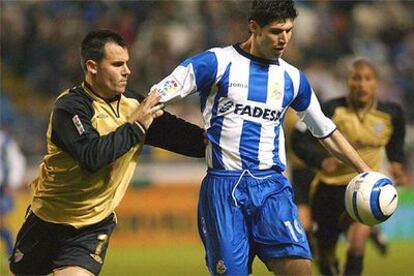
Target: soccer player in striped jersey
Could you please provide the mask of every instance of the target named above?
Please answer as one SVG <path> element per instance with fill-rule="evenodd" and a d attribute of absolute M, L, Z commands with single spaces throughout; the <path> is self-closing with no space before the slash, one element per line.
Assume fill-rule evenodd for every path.
<path fill-rule="evenodd" d="M 271 271 L 280 275 L 311 275 L 311 255 L 303 228 L 298 218 L 297 209 L 293 202 L 291 185 L 283 173 L 286 167 L 284 137 L 282 125 L 287 107 L 292 107 L 316 137 L 339 158 L 359 172 L 370 170 L 355 151 L 337 130 L 335 124 L 322 113 L 319 103 L 304 73 L 280 58 L 289 43 L 297 14 L 293 1 L 271 1 L 253 0 L 248 26 L 251 36 L 244 42 L 222 48 L 214 48 L 185 60 L 168 76 L 155 86 L 164 103 L 198 92 L 208 142 L 206 153 L 208 171 L 200 189 L 198 215 L 199 230 L 206 252 L 206 263 L 211 274 L 246 275 L 250 273 L 252 260 L 257 255 Z"/>

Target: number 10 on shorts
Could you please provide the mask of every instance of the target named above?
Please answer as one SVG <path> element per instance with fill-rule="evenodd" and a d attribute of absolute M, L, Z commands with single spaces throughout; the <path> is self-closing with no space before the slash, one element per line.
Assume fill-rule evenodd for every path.
<path fill-rule="evenodd" d="M 293 224 L 293 226 L 291 222 L 292 221 L 284 221 L 284 224 L 288 229 L 292 237 L 295 242 L 299 242 L 299 240 L 295 232 L 295 231 L 301 235 L 302 238 L 303 236 L 303 231 L 301 226 L 298 222 L 297 219 L 294 219 Z"/>

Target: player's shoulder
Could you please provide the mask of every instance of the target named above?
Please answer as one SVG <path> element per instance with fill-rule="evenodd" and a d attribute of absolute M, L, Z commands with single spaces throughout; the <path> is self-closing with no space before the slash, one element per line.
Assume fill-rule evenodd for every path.
<path fill-rule="evenodd" d="M 138 101 L 138 102 L 142 102 L 143 101 L 145 97 L 138 93 L 138 92 L 128 89 L 125 89 L 127 90 L 123 93 L 123 97 L 124 96 L 129 99 L 134 99 Z"/>
<path fill-rule="evenodd" d="M 215 55 L 221 55 L 226 54 L 233 53 L 235 50 L 233 45 L 227 45 L 229 46 L 219 47 L 214 47 L 206 50 L 205 52 L 217 54 Z"/>
<path fill-rule="evenodd" d="M 78 85 L 64 91 L 59 95 L 55 102 L 54 109 L 61 109 L 69 111 L 80 108 L 85 109 L 85 108 L 90 109 L 91 109 L 92 104 L 93 100 L 84 90 L 85 89 L 81 86 L 83 85 Z"/>
<path fill-rule="evenodd" d="M 377 110 L 390 114 L 393 117 L 398 117 L 402 116 L 403 112 L 401 107 L 398 103 L 386 101 L 378 101 L 377 106 Z"/>
<path fill-rule="evenodd" d="M 335 98 L 328 101 L 323 104 L 322 105 L 322 109 L 326 115 L 330 117 L 334 114 L 336 109 L 340 107 L 346 107 L 348 106 L 348 102 L 346 98 L 347 97 L 338 97 L 340 98 Z"/>
<path fill-rule="evenodd" d="M 298 81 L 306 75 L 300 70 L 300 69 L 293 65 L 287 62 L 284 59 L 280 58 L 279 59 L 279 65 L 284 71 L 288 73 L 289 76 L 293 79 L 297 79 Z"/>
<path fill-rule="evenodd" d="M 279 66 L 284 69 L 287 70 L 291 71 L 295 71 L 300 72 L 300 70 L 295 66 L 289 63 L 283 59 L 281 58 L 279 58 L 278 63 L 279 61 Z"/>

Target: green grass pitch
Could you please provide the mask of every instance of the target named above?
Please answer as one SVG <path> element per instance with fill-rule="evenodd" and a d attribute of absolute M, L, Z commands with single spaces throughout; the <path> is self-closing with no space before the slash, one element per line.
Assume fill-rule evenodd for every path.
<path fill-rule="evenodd" d="M 208 275 L 204 262 L 204 253 L 200 244 L 176 244 L 178 245 L 158 246 L 143 246 L 139 248 L 122 248 L 114 246 L 109 248 L 104 266 L 101 275 L 105 276 L 120 275 L 118 276 L 137 275 Z M 367 249 L 366 255 L 364 275 L 414 275 L 414 241 L 391 241 L 389 254 L 385 257 L 381 256 L 370 243 Z M 253 271 L 253 275 L 272 275 L 257 258 L 254 263 Z M 7 275 L 7 264 L 3 244 L 1 247 L 0 275 Z M 344 253 L 344 245 L 341 243 L 338 249 L 339 255 L 343 262 Z M 314 268 L 313 275 L 318 275 L 318 271 Z"/>

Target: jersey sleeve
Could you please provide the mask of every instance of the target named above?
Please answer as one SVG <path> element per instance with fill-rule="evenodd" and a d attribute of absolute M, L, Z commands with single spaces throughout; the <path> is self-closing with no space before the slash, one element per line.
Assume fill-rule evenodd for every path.
<path fill-rule="evenodd" d="M 175 116 L 165 111 L 164 114 L 153 122 L 148 130 L 145 142 L 146 144 L 161 148 L 177 153 L 191 157 L 204 157 L 206 145 L 204 142 L 204 130 L 197 126 Z"/>
<path fill-rule="evenodd" d="M 81 168 L 93 172 L 98 170 L 111 163 L 129 150 L 138 143 L 143 143 L 145 138 L 145 133 L 141 126 L 134 124 L 126 123 L 107 135 L 100 136 L 97 130 L 92 126 L 91 119 L 93 115 L 93 111 L 87 101 L 75 95 L 68 95 L 57 100 L 52 115 L 52 142 L 63 150 L 69 153 L 79 164 Z"/>
<path fill-rule="evenodd" d="M 308 80 L 303 72 L 300 72 L 300 76 L 298 92 L 295 98 L 291 104 L 292 108 L 296 111 L 300 119 L 305 123 L 307 127 L 314 137 L 322 139 L 328 136 L 335 131 L 336 127 L 332 120 L 325 116 L 326 115 L 322 112 L 320 104 L 315 94 L 310 85 Z"/>
<path fill-rule="evenodd" d="M 145 139 L 145 144 L 160 148 L 190 157 L 204 157 L 206 145 L 204 142 L 204 130 L 198 126 L 177 117 L 165 111 L 164 114 L 158 118 L 156 118 L 148 129 Z M 127 97 L 131 97 L 136 99 L 140 102 L 144 101 L 144 97 L 133 91 L 127 90 L 125 94 Z"/>
<path fill-rule="evenodd" d="M 217 73 L 217 59 L 215 53 L 210 51 L 207 51 L 189 58 L 183 61 L 179 66 L 175 68 L 171 74 L 155 85 L 156 90 L 161 96 L 161 102 L 166 102 L 179 97 L 183 98 L 195 92 L 208 93 L 212 85 L 214 84 Z"/>

